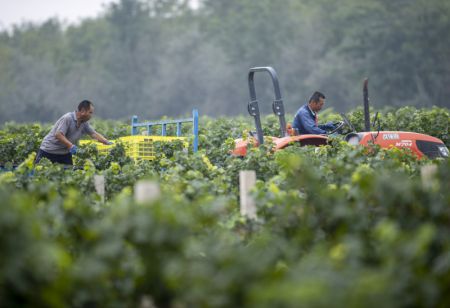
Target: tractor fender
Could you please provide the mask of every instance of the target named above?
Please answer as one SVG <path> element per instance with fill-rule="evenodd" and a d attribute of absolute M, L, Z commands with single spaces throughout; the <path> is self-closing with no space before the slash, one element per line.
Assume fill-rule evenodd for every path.
<path fill-rule="evenodd" d="M 273 140 L 275 144 L 275 150 L 279 150 L 284 148 L 294 143 L 298 143 L 302 146 L 310 145 L 317 146 L 327 145 L 328 141 L 328 137 L 324 135 L 308 134 L 304 134 L 306 135 L 289 136 L 281 138 L 277 138 Z"/>

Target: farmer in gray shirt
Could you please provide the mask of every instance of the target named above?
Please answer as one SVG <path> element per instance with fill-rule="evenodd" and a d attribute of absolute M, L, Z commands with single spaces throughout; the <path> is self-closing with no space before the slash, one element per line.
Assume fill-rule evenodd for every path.
<path fill-rule="evenodd" d="M 63 164 L 72 165 L 72 155 L 76 154 L 77 150 L 77 146 L 76 145 L 82 136 L 86 134 L 104 144 L 112 144 L 105 137 L 98 133 L 90 126 L 88 122 L 93 115 L 94 109 L 93 103 L 87 100 L 80 102 L 76 111 L 67 113 L 57 120 L 49 133 L 44 137 L 36 158 L 35 163 L 38 163 L 43 156 L 55 163 L 59 163 Z"/>

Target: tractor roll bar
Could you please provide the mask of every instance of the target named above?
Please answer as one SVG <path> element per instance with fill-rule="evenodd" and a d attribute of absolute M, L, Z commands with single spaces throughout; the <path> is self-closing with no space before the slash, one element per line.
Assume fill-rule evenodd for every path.
<path fill-rule="evenodd" d="M 254 67 L 249 70 L 248 78 L 250 97 L 250 101 L 248 104 L 248 111 L 250 115 L 254 117 L 257 132 L 258 140 L 259 144 L 264 144 L 264 139 L 262 129 L 258 104 L 256 97 L 256 93 L 254 81 L 254 74 L 257 72 L 268 72 L 271 77 L 274 89 L 275 99 L 272 104 L 272 108 L 275 115 L 279 117 L 281 136 L 282 137 L 288 136 L 286 129 L 285 113 L 282 99 L 277 75 L 275 71 L 272 67 Z"/>

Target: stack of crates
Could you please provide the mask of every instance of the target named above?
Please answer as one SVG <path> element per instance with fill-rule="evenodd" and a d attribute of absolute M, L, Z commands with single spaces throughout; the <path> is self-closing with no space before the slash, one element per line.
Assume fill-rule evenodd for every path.
<path fill-rule="evenodd" d="M 127 156 L 132 158 L 135 160 L 154 160 L 155 156 L 154 142 L 172 142 L 176 140 L 183 141 L 185 148 L 189 147 L 185 137 L 175 137 L 167 136 L 163 137 L 159 136 L 141 136 L 130 136 L 122 137 L 118 139 L 125 147 L 126 153 Z"/>
<path fill-rule="evenodd" d="M 146 136 L 128 136 L 119 138 L 121 143 L 124 144 L 127 156 L 132 158 L 135 160 L 141 159 L 144 160 L 150 160 L 154 159 L 155 155 L 153 143 L 154 139 L 150 137 Z"/>
<path fill-rule="evenodd" d="M 153 160 L 155 156 L 154 142 L 172 142 L 176 140 L 183 141 L 184 146 L 186 149 L 189 145 L 186 137 L 181 137 L 181 124 L 184 122 L 192 122 L 193 142 L 193 152 L 197 152 L 198 146 L 198 111 L 194 109 L 192 118 L 186 119 L 152 122 L 139 123 L 137 120 L 137 116 L 133 116 L 131 126 L 131 131 L 132 135 L 118 138 L 117 140 L 109 140 L 115 143 L 120 143 L 124 145 L 127 156 L 136 160 Z M 100 155 L 107 155 L 114 145 L 105 145 L 92 140 L 81 140 L 79 143 L 81 146 L 94 143 Z M 151 128 L 155 126 L 161 126 L 161 136 L 137 135 L 138 131 L 138 127 L 147 127 L 147 133 L 150 133 Z M 166 136 L 166 125 L 177 124 L 177 136 Z"/>
<path fill-rule="evenodd" d="M 129 136 L 121 137 L 115 140 L 111 140 L 114 144 L 112 145 L 105 145 L 101 143 L 97 142 L 93 140 L 82 140 L 79 142 L 80 146 L 91 144 L 95 144 L 99 154 L 102 155 L 107 155 L 115 144 L 119 143 L 123 145 L 127 156 L 136 160 L 153 160 L 155 157 L 154 142 L 173 142 L 174 140 L 178 140 L 183 141 L 185 149 L 188 147 L 188 142 L 186 141 L 186 137 L 177 137 L 167 136 L 163 137 L 159 136 L 142 136 L 138 135 L 136 136 Z"/>
<path fill-rule="evenodd" d="M 80 146 L 85 146 L 91 144 L 95 144 L 96 147 L 99 154 L 103 155 L 107 155 L 110 151 L 112 147 L 112 145 L 105 145 L 96 141 L 92 140 L 80 140 L 79 143 Z M 115 144 L 115 140 L 109 140 L 111 141 Z"/>

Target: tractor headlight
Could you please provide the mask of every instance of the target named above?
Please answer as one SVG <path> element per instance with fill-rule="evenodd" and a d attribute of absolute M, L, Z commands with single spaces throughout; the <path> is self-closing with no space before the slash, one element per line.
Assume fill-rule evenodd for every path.
<path fill-rule="evenodd" d="M 358 145 L 361 139 L 361 137 L 356 133 L 351 133 L 347 135 L 345 139 L 349 144 L 354 145 Z"/>
<path fill-rule="evenodd" d="M 439 150 L 442 156 L 445 157 L 449 157 L 449 151 L 445 145 L 441 145 L 443 146 L 439 146 Z"/>

